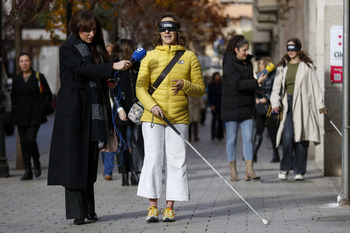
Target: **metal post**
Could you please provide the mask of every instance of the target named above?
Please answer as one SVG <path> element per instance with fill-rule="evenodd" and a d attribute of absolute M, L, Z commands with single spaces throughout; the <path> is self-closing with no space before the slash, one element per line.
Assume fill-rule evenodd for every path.
<path fill-rule="evenodd" d="M 3 91 L 3 83 L 2 56 L 2 2 L 0 5 L 0 10 L 1 14 L 0 19 L 0 39 L 1 37 L 0 44 L 0 177 L 8 177 L 9 175 L 9 167 L 7 163 L 6 153 L 5 148 L 5 133 L 4 129 L 5 111 L 5 95 Z"/>
<path fill-rule="evenodd" d="M 350 93 L 349 89 L 350 85 L 349 80 L 349 51 L 350 42 L 349 33 L 349 0 L 343 0 L 343 31 L 344 29 L 343 38 L 343 90 L 343 110 L 342 114 L 343 119 L 342 156 L 342 194 L 339 195 L 338 202 L 339 206 L 348 206 L 350 202 L 349 195 L 349 186 L 350 182 L 349 178 L 349 154 L 350 150 L 349 135 L 350 125 L 349 106 L 349 101 Z"/>

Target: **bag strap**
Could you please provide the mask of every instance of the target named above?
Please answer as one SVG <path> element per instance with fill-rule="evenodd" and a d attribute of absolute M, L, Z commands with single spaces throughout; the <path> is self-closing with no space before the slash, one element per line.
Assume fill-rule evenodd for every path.
<path fill-rule="evenodd" d="M 149 94 L 152 95 L 157 88 L 161 83 L 170 71 L 176 63 L 184 53 L 186 51 L 180 50 L 182 51 L 177 51 L 175 55 L 171 61 L 169 63 L 164 69 L 155 82 L 150 86 L 149 90 Z"/>
<path fill-rule="evenodd" d="M 44 89 L 43 91 L 43 86 L 41 82 L 39 72 L 36 72 L 36 77 L 38 80 L 38 84 L 39 92 L 42 93 L 43 93 Z"/>

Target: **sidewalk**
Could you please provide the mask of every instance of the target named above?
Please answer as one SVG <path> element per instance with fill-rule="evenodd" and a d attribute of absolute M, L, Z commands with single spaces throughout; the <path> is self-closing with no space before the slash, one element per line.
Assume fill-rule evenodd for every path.
<path fill-rule="evenodd" d="M 0 233 L 55 232 L 115 232 L 144 233 L 155 232 L 192 233 L 271 232 L 309 232 L 313 233 L 326 232 L 349 232 L 350 217 L 349 208 L 339 209 L 336 205 L 336 199 L 339 192 L 339 177 L 330 179 L 324 176 L 312 160 L 308 161 L 308 171 L 303 182 L 294 182 L 292 172 L 288 181 L 281 181 L 277 179 L 279 168 L 279 163 L 270 163 L 272 149 L 268 139 L 265 134 L 255 167 L 256 173 L 263 178 L 259 181 L 244 181 L 244 161 L 242 161 L 242 143 L 239 136 L 237 162 L 240 181 L 236 182 L 229 181 L 229 170 L 225 150 L 225 142 L 211 141 L 209 118 L 204 126 L 200 126 L 200 141 L 191 143 L 263 218 L 269 220 L 269 225 L 264 225 L 262 221 L 229 187 L 192 149 L 188 147 L 188 172 L 191 195 L 191 200 L 187 202 L 176 202 L 174 207 L 177 221 L 172 223 L 163 222 L 147 224 L 145 218 L 147 213 L 148 203 L 146 199 L 136 196 L 137 186 L 121 186 L 121 176 L 115 168 L 112 181 L 105 181 L 102 176 L 102 163 L 100 163 L 98 179 L 95 186 L 96 212 L 100 219 L 97 223 L 77 226 L 65 218 L 64 188 L 59 186 L 46 186 L 47 176 L 48 150 L 42 151 L 41 158 L 44 172 L 40 178 L 29 181 L 20 181 L 23 171 L 15 170 L 15 160 L 9 160 L 11 178 L 0 178 L 0 207 L 2 215 L 0 222 Z M 164 208 L 165 203 L 164 194 L 159 203 L 159 208 Z"/>

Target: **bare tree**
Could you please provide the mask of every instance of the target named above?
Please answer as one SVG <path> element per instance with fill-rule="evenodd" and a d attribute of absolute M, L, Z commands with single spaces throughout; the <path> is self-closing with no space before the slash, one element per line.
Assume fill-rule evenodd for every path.
<path fill-rule="evenodd" d="M 23 48 L 22 39 L 22 28 L 23 24 L 24 24 L 30 20 L 39 12 L 43 9 L 44 4 L 49 1 L 41 0 L 12 0 L 11 3 L 11 8 L 8 15 L 6 16 L 13 27 L 14 31 L 16 58 L 21 53 Z"/>

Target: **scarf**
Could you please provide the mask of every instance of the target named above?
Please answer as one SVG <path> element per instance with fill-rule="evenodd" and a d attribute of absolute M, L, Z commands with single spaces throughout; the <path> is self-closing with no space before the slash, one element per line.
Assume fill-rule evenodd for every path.
<path fill-rule="evenodd" d="M 91 135 L 90 139 L 94 142 L 98 141 L 98 146 L 100 150 L 105 149 L 107 144 L 111 138 L 114 133 L 111 115 L 111 108 L 109 98 L 109 91 L 107 85 L 102 85 L 104 84 L 101 79 L 89 77 L 89 81 L 88 85 L 90 90 L 91 102 L 91 107 L 90 105 L 92 122 L 91 125 Z M 68 39 L 68 41 L 74 45 L 79 52 L 82 57 L 83 61 L 89 64 L 97 63 L 96 62 L 89 48 L 86 43 L 79 39 L 75 37 L 72 32 Z"/>

